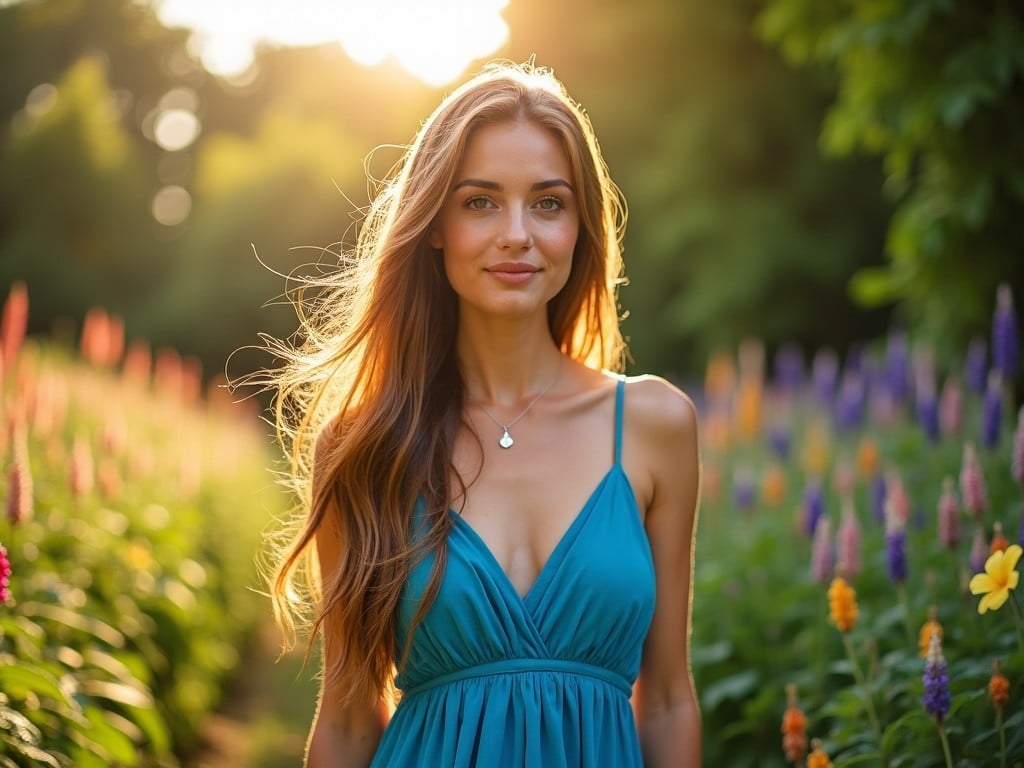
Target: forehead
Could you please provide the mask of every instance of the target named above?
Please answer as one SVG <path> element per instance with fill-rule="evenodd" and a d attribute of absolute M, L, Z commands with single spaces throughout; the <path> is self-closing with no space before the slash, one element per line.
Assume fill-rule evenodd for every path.
<path fill-rule="evenodd" d="M 470 134 L 456 174 L 456 183 L 465 178 L 488 178 L 495 175 L 510 176 L 540 176 L 544 179 L 561 178 L 571 182 L 572 174 L 570 161 L 558 134 L 527 119 L 483 125 Z"/>

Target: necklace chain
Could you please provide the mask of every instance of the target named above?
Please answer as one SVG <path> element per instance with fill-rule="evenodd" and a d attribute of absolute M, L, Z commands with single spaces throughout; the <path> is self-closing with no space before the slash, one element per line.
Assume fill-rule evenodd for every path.
<path fill-rule="evenodd" d="M 503 430 L 502 436 L 499 438 L 498 443 L 501 448 L 506 449 L 511 448 L 515 441 L 508 430 L 524 417 L 532 408 L 553 386 L 560 376 L 561 368 L 561 360 L 554 376 L 551 380 L 527 405 L 516 417 L 506 424 L 504 424 L 500 421 L 481 405 L 479 407 L 487 417 Z"/>

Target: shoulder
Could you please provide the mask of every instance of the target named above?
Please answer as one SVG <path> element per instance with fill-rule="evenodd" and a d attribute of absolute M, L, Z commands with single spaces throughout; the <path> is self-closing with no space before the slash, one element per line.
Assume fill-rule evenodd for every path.
<path fill-rule="evenodd" d="M 659 376 L 646 374 L 627 378 L 626 383 L 625 409 L 631 430 L 639 431 L 644 437 L 658 441 L 695 439 L 698 419 L 696 408 L 691 398 L 679 388 Z"/>

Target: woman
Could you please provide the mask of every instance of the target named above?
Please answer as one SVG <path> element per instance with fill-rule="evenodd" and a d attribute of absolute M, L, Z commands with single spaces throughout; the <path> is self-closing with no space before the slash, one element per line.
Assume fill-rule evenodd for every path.
<path fill-rule="evenodd" d="M 308 743 L 308 768 L 335 766 L 699 766 L 701 735 L 688 653 L 690 586 L 699 477 L 695 411 L 689 398 L 660 378 L 616 376 L 624 355 L 615 300 L 621 273 L 620 237 L 625 215 L 587 118 L 548 70 L 494 65 L 447 97 L 427 121 L 394 176 L 376 198 L 350 259 L 314 299 L 302 301 L 303 348 L 275 347 L 289 362 L 279 374 L 277 414 L 303 507 L 299 528 L 282 553 L 273 586 L 276 615 L 290 633 L 304 604 L 322 641 L 321 696 Z"/>

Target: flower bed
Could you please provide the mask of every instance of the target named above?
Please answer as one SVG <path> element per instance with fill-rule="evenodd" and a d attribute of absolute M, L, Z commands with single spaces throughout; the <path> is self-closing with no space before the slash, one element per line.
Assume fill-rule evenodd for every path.
<path fill-rule="evenodd" d="M 95 310 L 83 328 L 81 360 L 57 345 L 21 344 L 27 299 L 17 286 L 8 300 L 0 329 L 0 456 L 0 493 L 8 505 L 0 536 L 9 564 L 0 597 L 0 766 L 175 766 L 194 744 L 200 719 L 219 702 L 221 684 L 240 662 L 240 652 L 263 613 L 254 558 L 262 528 L 283 503 L 265 469 L 269 464 L 268 439 L 256 429 L 257 419 L 216 392 L 204 398 L 196 369 L 170 350 L 151 357 L 145 345 L 135 344 L 126 353 L 117 320 Z"/>
<path fill-rule="evenodd" d="M 693 653 L 704 718 L 706 764 L 731 766 L 1001 766 L 1024 762 L 1024 640 L 1018 579 L 1024 493 L 1024 427 L 1011 394 L 1019 373 L 1017 323 L 1008 289 L 1002 288 L 995 314 L 992 345 L 975 341 L 965 353 L 964 369 L 941 371 L 930 349 L 900 333 L 851 353 L 843 364 L 828 350 L 819 351 L 807 367 L 794 349 L 780 349 L 769 373 L 762 347 L 754 341 L 710 364 L 702 400 L 704 487 L 696 566 Z"/>

